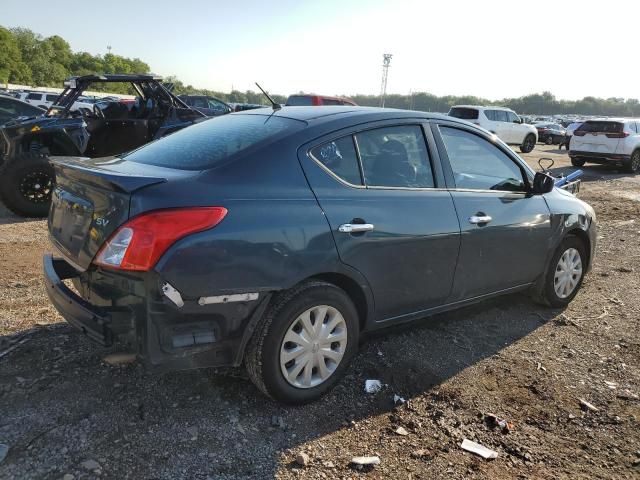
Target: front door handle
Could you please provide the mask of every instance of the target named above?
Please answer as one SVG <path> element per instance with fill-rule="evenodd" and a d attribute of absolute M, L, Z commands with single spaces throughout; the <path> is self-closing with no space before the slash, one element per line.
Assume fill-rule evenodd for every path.
<path fill-rule="evenodd" d="M 474 215 L 470 217 L 469 218 L 469 223 L 474 224 L 486 224 L 492 221 L 492 217 L 491 216 L 478 214 L 479 215 Z"/>
<path fill-rule="evenodd" d="M 364 223 L 362 224 L 344 224 L 340 225 L 338 230 L 343 233 L 355 233 L 373 231 L 375 227 L 371 224 Z"/>

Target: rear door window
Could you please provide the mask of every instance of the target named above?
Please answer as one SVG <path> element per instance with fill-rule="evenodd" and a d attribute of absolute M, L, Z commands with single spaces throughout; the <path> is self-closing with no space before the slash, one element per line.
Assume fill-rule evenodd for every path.
<path fill-rule="evenodd" d="M 508 122 L 509 120 L 508 116 L 506 111 L 500 110 L 494 110 L 495 118 L 496 121 L 503 122 Z"/>
<path fill-rule="evenodd" d="M 465 120 L 474 120 L 478 119 L 478 110 L 473 108 L 459 107 L 452 107 L 449 112 L 448 115 L 453 117 Z"/>
<path fill-rule="evenodd" d="M 46 101 L 49 102 L 55 102 L 59 95 L 57 94 L 47 94 L 46 97 Z"/>
<path fill-rule="evenodd" d="M 26 98 L 28 100 L 41 100 L 42 96 L 42 94 L 38 93 L 29 93 Z"/>
<path fill-rule="evenodd" d="M 521 168 L 508 156 L 497 147 L 478 135 L 459 129 L 441 126 L 440 131 L 454 176 L 456 187 L 463 189 L 507 191 L 525 191 L 525 185 Z"/>
<path fill-rule="evenodd" d="M 434 187 L 434 178 L 426 145 L 421 127 L 417 125 L 404 125 L 400 126 L 387 127 L 361 132 L 355 135 L 362 165 L 366 185 L 382 187 L 429 188 Z"/>
<path fill-rule="evenodd" d="M 358 160 L 352 135 L 323 144 L 314 148 L 310 152 L 311 156 L 333 174 L 349 184 L 356 185 L 362 185 L 362 182 Z"/>
<path fill-rule="evenodd" d="M 484 113 L 487 119 L 491 121 L 496 121 L 497 119 L 496 113 L 495 110 L 485 110 Z"/>
<path fill-rule="evenodd" d="M 306 122 L 275 116 L 242 114 L 218 116 L 183 129 L 140 148 L 123 156 L 127 160 L 140 163 L 185 170 L 202 170 L 214 167 L 221 162 L 252 147 L 265 146 L 287 134 L 295 132 L 305 127 Z"/>

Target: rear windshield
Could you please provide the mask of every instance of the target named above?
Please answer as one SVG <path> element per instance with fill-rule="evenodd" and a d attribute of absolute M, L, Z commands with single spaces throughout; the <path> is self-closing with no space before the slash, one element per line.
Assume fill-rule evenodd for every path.
<path fill-rule="evenodd" d="M 623 124 L 619 122 L 603 121 L 587 121 L 580 126 L 577 131 L 587 132 L 610 133 L 618 133 L 623 132 Z"/>
<path fill-rule="evenodd" d="M 468 108 L 455 107 L 450 109 L 448 115 L 457 118 L 467 120 L 473 120 L 478 119 L 478 109 Z"/>
<path fill-rule="evenodd" d="M 313 104 L 312 97 L 310 96 L 290 96 L 286 102 L 286 106 L 312 106 Z"/>
<path fill-rule="evenodd" d="M 274 116 L 252 115 L 234 115 L 216 117 L 186 128 L 159 140 L 146 145 L 122 157 L 130 161 L 164 167 L 187 170 L 202 170 L 214 167 L 217 163 L 254 146 L 265 145 L 281 137 L 284 132 L 291 132 L 304 128 L 305 122 Z"/>

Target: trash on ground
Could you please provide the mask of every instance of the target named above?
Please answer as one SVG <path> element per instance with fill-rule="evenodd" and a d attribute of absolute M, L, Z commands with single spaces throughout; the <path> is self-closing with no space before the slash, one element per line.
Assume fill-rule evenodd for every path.
<path fill-rule="evenodd" d="M 400 426 L 395 431 L 394 429 L 394 433 L 399 434 L 397 435 L 405 436 L 409 435 L 409 433 L 405 428 Z"/>
<path fill-rule="evenodd" d="M 414 458 L 426 458 L 431 456 L 431 452 L 429 450 L 425 449 L 418 449 L 420 450 L 413 451 L 410 455 Z"/>
<path fill-rule="evenodd" d="M 402 397 L 396 394 L 394 396 L 394 404 L 396 405 L 400 404 L 401 405 L 407 402 L 406 401 L 403 397 Z"/>
<path fill-rule="evenodd" d="M 361 466 L 376 465 L 380 464 L 380 458 L 377 456 L 361 456 L 359 457 L 354 457 L 350 460 L 352 464 Z"/>
<path fill-rule="evenodd" d="M 464 439 L 460 447 L 465 450 L 478 455 L 486 459 L 494 459 L 498 457 L 498 453 L 483 446 L 475 442 L 471 441 L 467 439 Z"/>
<path fill-rule="evenodd" d="M 578 399 L 583 410 L 589 410 L 594 412 L 598 412 L 600 410 L 592 404 L 583 399 L 580 398 Z"/>
<path fill-rule="evenodd" d="M 103 361 L 108 364 L 114 366 L 120 366 L 130 364 L 136 362 L 136 355 L 133 353 L 125 353 L 121 352 L 119 353 L 114 353 L 107 355 L 103 358 Z"/>
<path fill-rule="evenodd" d="M 366 380 L 365 383 L 365 392 L 368 393 L 375 393 L 379 392 L 382 388 L 382 384 L 380 380 Z"/>
<path fill-rule="evenodd" d="M 605 384 L 609 389 L 614 390 L 617 388 L 618 384 L 615 382 L 608 381 L 604 381 Z"/>
<path fill-rule="evenodd" d="M 506 420 L 501 418 L 494 414 L 490 413 L 484 415 L 484 420 L 488 427 L 493 428 L 499 428 L 504 434 L 508 433 L 513 430 L 514 427 L 512 423 Z"/>

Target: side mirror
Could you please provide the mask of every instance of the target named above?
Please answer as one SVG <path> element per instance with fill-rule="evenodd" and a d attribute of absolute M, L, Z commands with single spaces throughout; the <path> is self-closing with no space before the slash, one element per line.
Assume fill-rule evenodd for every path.
<path fill-rule="evenodd" d="M 555 183 L 555 179 L 551 176 L 545 173 L 541 172 L 536 172 L 533 180 L 533 184 L 532 193 L 539 195 L 548 193 L 552 191 L 554 187 Z"/>

